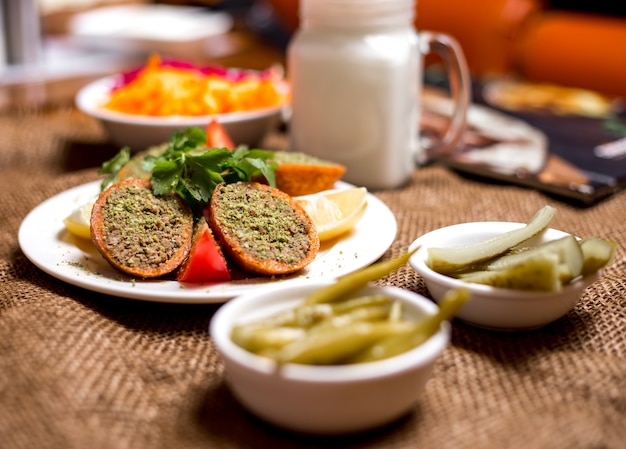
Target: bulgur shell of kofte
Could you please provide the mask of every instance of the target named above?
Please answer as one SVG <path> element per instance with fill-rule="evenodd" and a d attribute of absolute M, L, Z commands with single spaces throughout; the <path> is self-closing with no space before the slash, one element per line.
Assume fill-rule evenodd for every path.
<path fill-rule="evenodd" d="M 281 275 L 293 273 L 305 267 L 315 259 L 320 245 L 315 225 L 304 210 L 290 196 L 276 188 L 256 182 L 238 182 L 230 184 L 221 184 L 216 187 L 211 198 L 208 216 L 210 225 L 223 250 L 242 268 L 249 272 L 264 275 Z"/>
<path fill-rule="evenodd" d="M 149 181 L 140 179 L 130 179 L 110 186 L 99 195 L 93 207 L 90 224 L 92 240 L 100 253 L 112 266 L 123 272 L 141 278 L 156 278 L 170 273 L 180 266 L 187 256 L 190 250 L 193 231 L 193 215 L 187 204 L 177 194 L 154 195 Z"/>
<path fill-rule="evenodd" d="M 308 195 L 333 188 L 334 184 L 342 177 L 346 170 L 346 166 L 329 161 L 324 160 L 302 153 L 286 151 L 276 151 L 274 154 L 274 161 L 278 163 L 278 167 L 275 172 L 276 182 L 276 187 L 291 196 Z"/>

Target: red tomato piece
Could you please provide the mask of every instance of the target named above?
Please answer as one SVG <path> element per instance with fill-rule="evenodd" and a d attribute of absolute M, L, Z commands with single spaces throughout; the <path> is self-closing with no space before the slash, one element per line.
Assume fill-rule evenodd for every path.
<path fill-rule="evenodd" d="M 220 123 L 213 119 L 209 123 L 206 128 L 206 143 L 207 147 L 212 148 L 221 148 L 234 149 L 235 145 L 225 128 Z"/>
<path fill-rule="evenodd" d="M 181 282 L 223 282 L 231 280 L 231 276 L 226 260 L 207 223 L 205 218 L 201 218 L 194 233 L 193 241 L 190 253 L 187 259 L 177 272 L 176 279 Z"/>

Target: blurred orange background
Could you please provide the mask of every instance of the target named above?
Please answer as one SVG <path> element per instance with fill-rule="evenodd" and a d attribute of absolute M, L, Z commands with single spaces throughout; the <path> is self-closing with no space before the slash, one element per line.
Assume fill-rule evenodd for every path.
<path fill-rule="evenodd" d="M 418 29 L 445 32 L 455 37 L 461 44 L 473 76 L 489 76 L 507 74 L 517 75 L 530 81 L 554 83 L 567 86 L 591 89 L 610 95 L 626 97 L 626 17 L 553 8 L 542 0 L 484 0 L 473 2 L 465 0 L 417 0 L 415 22 Z M 298 27 L 298 0 L 267 0 L 274 9 L 276 16 L 290 33 Z"/>

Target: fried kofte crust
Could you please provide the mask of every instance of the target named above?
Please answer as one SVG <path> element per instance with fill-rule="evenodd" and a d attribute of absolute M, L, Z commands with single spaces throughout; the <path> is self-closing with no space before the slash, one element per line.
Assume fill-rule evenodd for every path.
<path fill-rule="evenodd" d="M 92 241 L 102 256 L 114 267 L 120 271 L 139 278 L 157 278 L 172 272 L 181 265 L 188 255 L 191 247 L 193 231 L 193 215 L 187 204 L 177 194 L 154 195 L 149 181 L 141 179 L 129 179 L 110 186 L 99 195 L 93 207 L 90 224 Z"/>
<path fill-rule="evenodd" d="M 280 275 L 289 274 L 300 270 L 312 262 L 318 253 L 320 244 L 315 225 L 301 206 L 287 194 L 275 188 L 256 182 L 239 182 L 231 184 L 221 184 L 216 187 L 211 198 L 208 214 L 210 226 L 224 251 L 244 270 L 252 273 L 264 275 Z"/>
<path fill-rule="evenodd" d="M 307 195 L 330 189 L 339 181 L 346 171 L 346 167 L 340 164 L 320 159 L 303 153 L 284 151 L 278 151 L 274 153 L 274 159 L 278 163 L 278 167 L 275 172 L 276 182 L 276 187 L 291 196 Z"/>

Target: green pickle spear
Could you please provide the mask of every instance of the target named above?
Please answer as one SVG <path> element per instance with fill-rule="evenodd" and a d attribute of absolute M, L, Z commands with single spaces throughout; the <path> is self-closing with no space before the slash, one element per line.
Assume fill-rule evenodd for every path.
<path fill-rule="evenodd" d="M 539 253 L 521 261 L 515 265 L 496 271 L 481 271 L 465 273 L 459 276 L 459 279 L 467 282 L 487 285 L 499 288 L 534 291 L 553 292 L 560 291 L 562 287 L 561 276 L 561 269 L 557 255 L 552 253 Z"/>
<path fill-rule="evenodd" d="M 613 262 L 615 257 L 616 243 L 607 239 L 596 237 L 580 240 L 571 234 L 532 246 L 522 247 L 522 243 L 545 229 L 556 212 L 552 206 L 545 206 L 537 212 L 525 226 L 473 244 L 453 247 L 429 247 L 427 265 L 436 272 L 470 283 L 484 284 L 498 288 L 545 292 L 558 292 L 566 285 L 597 272 Z"/>
<path fill-rule="evenodd" d="M 580 244 L 583 255 L 583 266 L 581 271 L 582 276 L 587 276 L 613 263 L 615 259 L 617 243 L 613 241 L 598 237 L 594 237 L 583 240 Z"/>
<path fill-rule="evenodd" d="M 583 265 L 583 253 L 577 240 L 572 234 L 566 236 L 555 240 L 546 242 L 534 247 L 526 248 L 514 253 L 501 256 L 486 264 L 483 269 L 490 271 L 500 271 L 512 268 L 541 254 L 554 254 L 558 261 L 560 268 L 560 273 L 561 281 L 565 283 L 580 275 Z"/>
<path fill-rule="evenodd" d="M 546 291 L 559 291 L 563 285 L 580 276 L 583 265 L 583 253 L 577 240 L 572 234 L 561 238 L 543 243 L 537 246 L 523 248 L 474 266 L 453 276 L 465 281 L 489 285 L 496 287 L 525 290 Z"/>
<path fill-rule="evenodd" d="M 522 227 L 474 244 L 452 247 L 433 247 L 428 249 L 428 264 L 433 270 L 443 274 L 449 274 L 466 267 L 492 258 L 501 254 L 532 237 L 545 229 L 553 218 L 556 212 L 554 207 L 546 205 L 536 213 L 526 225 Z"/>

